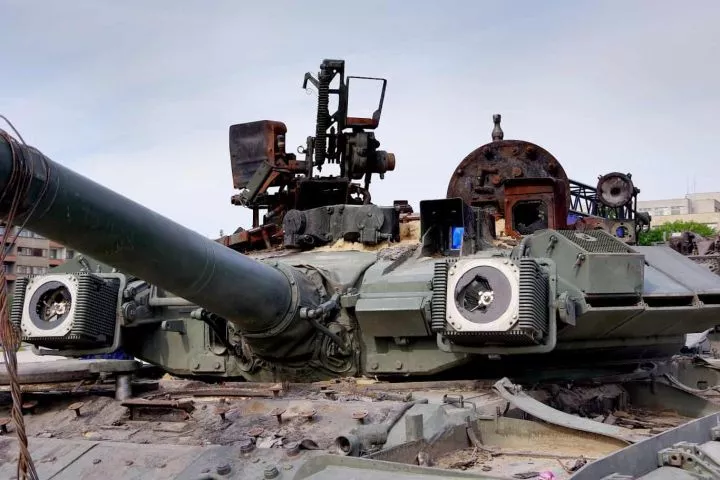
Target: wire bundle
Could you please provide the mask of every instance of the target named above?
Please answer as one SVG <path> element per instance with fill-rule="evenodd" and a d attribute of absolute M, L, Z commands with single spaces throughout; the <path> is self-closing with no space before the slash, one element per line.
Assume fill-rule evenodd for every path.
<path fill-rule="evenodd" d="M 0 273 L 0 340 L 11 387 L 11 395 L 13 403 L 11 416 L 13 420 L 19 445 L 19 456 L 17 466 L 17 475 L 19 479 L 27 479 L 38 480 L 39 478 L 29 451 L 28 443 L 22 411 L 22 392 L 18 378 L 17 361 L 17 352 L 21 343 L 21 337 L 11 323 L 9 317 L 10 308 L 5 269 L 1 268 Z M 25 160 L 24 151 L 8 133 L 0 128 L 0 135 L 10 146 L 12 157 L 12 173 L 3 192 L 0 196 L 0 205 L 9 205 L 8 213 L 5 219 L 6 228 L 2 236 L 2 248 L 0 252 L 0 260 L 4 261 L 10 249 L 15 243 L 19 234 L 34 211 L 37 204 L 32 205 L 22 224 L 12 238 L 10 233 L 19 209 L 25 207 L 24 202 L 35 175 L 31 163 Z M 48 187 L 49 171 L 49 164 L 43 160 L 45 179 L 41 193 L 37 198 L 42 199 Z M 26 149 L 27 147 L 22 137 L 7 119 L 0 115 L 10 125 Z"/>

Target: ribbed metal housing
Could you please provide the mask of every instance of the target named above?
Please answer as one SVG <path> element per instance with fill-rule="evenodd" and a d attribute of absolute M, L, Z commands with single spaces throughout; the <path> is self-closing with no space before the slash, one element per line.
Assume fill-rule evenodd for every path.
<path fill-rule="evenodd" d="M 19 330 L 21 327 L 22 314 L 26 290 L 29 280 L 27 277 L 23 277 L 16 280 L 14 288 L 13 301 L 10 313 L 10 321 L 13 326 Z"/>
<path fill-rule="evenodd" d="M 435 263 L 432 284 L 433 291 L 431 299 L 431 331 L 435 333 L 442 332 L 445 330 L 446 321 L 447 287 L 449 264 L 445 261 L 440 261 Z"/>
<path fill-rule="evenodd" d="M 517 329 L 525 332 L 539 342 L 547 332 L 549 324 L 549 279 L 547 275 L 540 267 L 534 259 L 525 257 L 520 259 L 520 276 L 519 280 L 520 290 L 519 295 L 520 299 L 519 314 Z"/>
<path fill-rule="evenodd" d="M 27 283 L 22 292 L 23 301 L 14 301 L 12 322 L 17 325 L 19 323 L 23 331 L 23 341 L 42 347 L 53 348 L 100 348 L 112 345 L 114 338 L 117 319 L 117 304 L 119 292 L 119 281 L 115 278 L 102 278 L 92 273 L 80 273 L 76 274 L 51 275 L 33 278 L 33 282 L 42 283 L 51 282 L 60 276 L 72 279 L 78 284 L 73 300 L 74 310 L 62 323 L 70 323 L 68 332 L 64 335 L 46 336 L 35 334 L 28 335 L 27 331 L 38 331 L 30 325 L 29 311 L 23 308 L 24 298 L 27 294 Z M 29 305 L 29 309 L 37 308 L 35 305 Z M 18 323 L 18 316 L 22 317 Z M 22 311 L 18 312 L 19 307 Z"/>

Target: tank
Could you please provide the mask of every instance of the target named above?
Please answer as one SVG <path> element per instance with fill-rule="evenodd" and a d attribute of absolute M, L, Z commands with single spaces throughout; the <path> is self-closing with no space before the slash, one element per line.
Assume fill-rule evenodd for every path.
<path fill-rule="evenodd" d="M 10 321 L 35 354 L 90 359 L 122 356 L 139 360 L 180 378 L 268 385 L 312 384 L 341 378 L 426 381 L 459 378 L 512 378 L 516 383 L 559 382 L 602 375 L 637 374 L 640 365 L 671 362 L 686 347 L 686 335 L 715 328 L 720 310 L 720 278 L 668 246 L 638 246 L 636 239 L 652 220 L 635 210 L 639 191 L 629 173 L 611 172 L 600 175 L 595 186 L 571 180 L 559 160 L 546 149 L 529 141 L 505 139 L 500 114 L 493 115 L 489 141 L 460 160 L 448 181 L 446 198 L 421 200 L 416 207 L 401 199 L 388 206 L 372 203 L 370 181 L 396 170 L 396 156 L 382 149 L 374 132 L 379 128 L 387 81 L 380 78 L 345 76 L 344 60 L 324 60 L 317 75 L 306 73 L 302 88 L 317 88 L 316 131 L 295 154 L 286 151 L 286 125 L 278 121 L 254 121 L 229 127 L 229 152 L 233 186 L 232 204 L 253 210 L 253 223 L 217 240 L 204 237 L 92 181 L 9 136 L 0 137 L 0 191 L 0 216 L 80 252 L 83 257 L 44 274 L 16 280 Z M 377 103 L 363 116 L 349 109 L 353 85 L 372 83 L 378 92 Z M 370 432 L 338 437 L 336 445 L 344 453 L 358 450 Z M 495 391 L 518 400 L 509 380 L 495 385 Z M 378 434 L 385 442 L 399 415 Z M 442 404 L 466 405 L 446 392 Z M 339 172 L 322 175 L 323 168 Z"/>
<path fill-rule="evenodd" d="M 23 333 L 23 341 L 64 356 L 108 353 L 117 349 L 179 375 L 205 375 L 276 381 L 321 380 L 341 375 L 428 376 L 487 359 L 502 359 L 508 366 L 563 364 L 569 358 L 650 358 L 673 355 L 685 344 L 684 335 L 714 327 L 720 307 L 720 280 L 668 248 L 635 246 L 638 231 L 650 223 L 634 211 L 638 192 L 630 175 L 614 172 L 600 176 L 597 188 L 569 180 L 561 163 L 546 149 L 524 140 L 504 140 L 500 115 L 495 115 L 491 140 L 460 161 L 448 183 L 447 198 L 421 200 L 418 213 L 404 201 L 385 206 L 372 204 L 369 188 L 373 175 L 383 176 L 395 169 L 395 155 L 381 150 L 373 130 L 379 127 L 386 80 L 344 76 L 344 61 L 325 60 L 316 79 L 308 73 L 304 81 L 318 86 L 317 131 L 300 150 L 303 160 L 285 150 L 286 125 L 273 120 L 231 125 L 229 139 L 233 186 L 241 191 L 230 200 L 253 211 L 253 226 L 214 241 L 173 222 L 47 158 L 36 149 L 4 140 L 0 144 L 0 187 L 9 192 L 22 171 L 30 172 L 30 184 L 15 222 L 108 266 L 104 271 L 53 273 L 17 281 L 12 321 Z M 352 85 L 359 81 L 379 83 L 378 105 L 366 119 L 347 110 Z M 339 166 L 339 176 L 319 176 L 318 169 Z M 338 111 L 331 115 L 328 108 L 330 96 L 337 96 Z M 336 81 L 342 86 L 330 93 L 328 85 Z"/>

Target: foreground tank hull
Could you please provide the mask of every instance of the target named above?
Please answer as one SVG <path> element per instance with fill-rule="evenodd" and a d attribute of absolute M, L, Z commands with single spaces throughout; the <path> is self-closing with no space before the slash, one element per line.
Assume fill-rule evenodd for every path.
<path fill-rule="evenodd" d="M 680 389 L 659 377 L 651 383 L 647 372 L 623 377 L 576 377 L 574 385 L 537 381 L 525 390 L 507 379 L 390 383 L 366 380 L 277 385 L 245 382 L 217 384 L 172 379 L 154 380 L 140 368 L 131 387 L 138 398 L 117 401 L 108 396 L 113 387 L 99 371 L 115 368 L 92 361 L 84 376 L 75 368 L 75 381 L 51 384 L 25 383 L 25 426 L 30 438 L 29 448 L 40 478 L 71 479 L 118 478 L 195 480 L 203 478 L 221 479 L 280 478 L 303 480 L 337 478 L 449 478 L 488 479 L 542 478 L 589 480 L 621 474 L 642 480 L 660 472 L 681 479 L 684 464 L 672 461 L 672 454 L 692 451 L 692 445 L 676 446 L 680 440 L 704 447 L 703 472 L 711 474 L 720 462 L 712 453 L 718 438 L 714 428 L 720 415 L 720 405 L 712 401 L 712 394 L 701 395 Z M 17 446 L 12 424 L 1 438 L 0 477 L 14 478 Z M 70 371 L 64 361 L 50 362 L 45 370 Z"/>

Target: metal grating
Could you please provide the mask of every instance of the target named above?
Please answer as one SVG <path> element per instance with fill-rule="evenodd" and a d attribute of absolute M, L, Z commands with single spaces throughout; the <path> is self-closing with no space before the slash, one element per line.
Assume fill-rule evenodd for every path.
<path fill-rule="evenodd" d="M 520 261 L 519 290 L 519 316 L 516 328 L 530 332 L 537 332 L 537 338 L 540 339 L 547 333 L 549 321 L 549 278 L 533 258 L 522 257 Z"/>
<path fill-rule="evenodd" d="M 29 277 L 24 277 L 16 280 L 14 288 L 13 300 L 10 315 L 10 322 L 19 332 L 21 328 L 22 315 L 25 298 L 26 289 L 29 282 Z"/>
<path fill-rule="evenodd" d="M 433 293 L 431 299 L 431 323 L 430 327 L 432 332 L 442 332 L 445 328 L 446 305 L 447 297 L 447 286 L 449 265 L 447 261 L 440 261 L 435 263 L 432 284 Z"/>
<path fill-rule="evenodd" d="M 536 330 L 515 328 L 515 329 L 503 332 L 458 332 L 450 329 L 443 334 L 454 339 L 452 340 L 459 345 L 478 346 L 487 346 L 491 345 L 508 346 L 520 346 L 537 345 L 539 341 Z"/>
<path fill-rule="evenodd" d="M 580 232 L 573 230 L 558 230 L 557 232 L 569 240 L 588 252 L 597 253 L 636 253 L 635 251 L 622 242 L 611 235 L 601 230 L 589 230 Z"/>
<path fill-rule="evenodd" d="M 112 343 L 117 319 L 117 301 L 119 285 L 119 281 L 114 278 L 105 280 L 89 274 L 80 274 L 78 278 L 78 290 L 75 316 L 73 326 L 73 333 L 98 341 L 104 342 L 108 345 Z"/>

